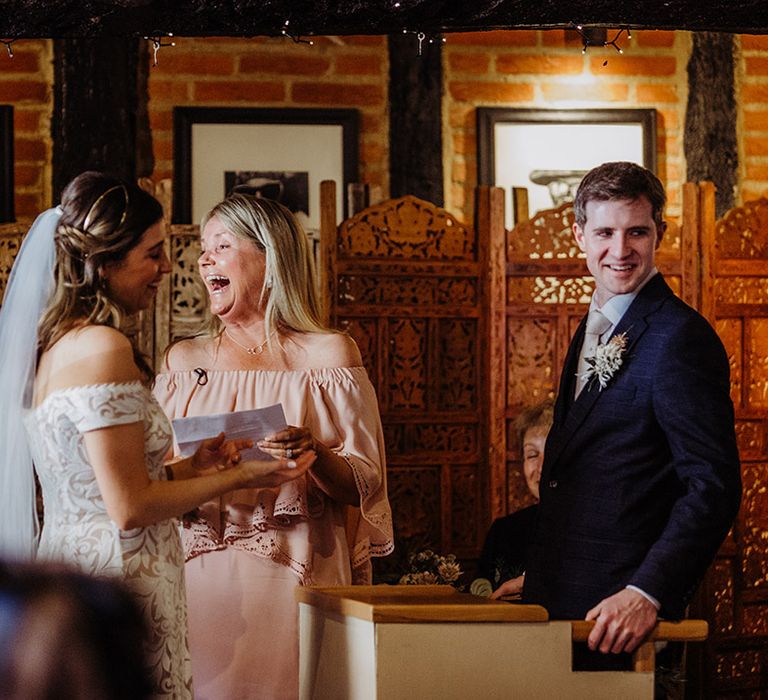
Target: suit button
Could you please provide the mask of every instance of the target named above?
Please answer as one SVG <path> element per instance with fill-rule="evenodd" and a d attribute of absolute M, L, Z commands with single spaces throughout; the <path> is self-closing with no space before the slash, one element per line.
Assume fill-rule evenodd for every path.
<path fill-rule="evenodd" d="M 548 484 L 549 488 L 554 489 L 556 489 L 558 485 L 558 481 L 556 480 L 550 480 Z"/>

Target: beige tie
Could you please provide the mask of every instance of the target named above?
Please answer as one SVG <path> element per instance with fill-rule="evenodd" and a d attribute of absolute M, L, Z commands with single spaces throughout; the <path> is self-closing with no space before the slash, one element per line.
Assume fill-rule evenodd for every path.
<path fill-rule="evenodd" d="M 588 313 L 585 334 L 579 359 L 575 396 L 577 398 L 588 381 L 581 378 L 589 368 L 586 358 L 594 356 L 596 349 L 600 343 L 600 336 L 608 330 L 612 325 L 611 321 L 598 310 L 593 310 Z"/>

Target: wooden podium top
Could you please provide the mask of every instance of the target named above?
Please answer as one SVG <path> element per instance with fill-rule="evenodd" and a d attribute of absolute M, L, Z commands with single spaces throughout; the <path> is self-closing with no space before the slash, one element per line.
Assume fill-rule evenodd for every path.
<path fill-rule="evenodd" d="M 326 611 L 374 622 L 547 622 L 548 613 L 542 606 L 517 604 L 491 600 L 460 592 L 448 585 L 377 585 L 371 586 L 319 587 L 296 587 L 296 598 L 298 602 L 308 604 Z"/>

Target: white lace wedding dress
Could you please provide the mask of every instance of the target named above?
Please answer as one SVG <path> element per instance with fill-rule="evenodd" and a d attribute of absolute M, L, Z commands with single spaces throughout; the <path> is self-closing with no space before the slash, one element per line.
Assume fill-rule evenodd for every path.
<path fill-rule="evenodd" d="M 184 561 L 176 521 L 168 520 L 146 527 L 121 531 L 109 517 L 84 445 L 83 433 L 104 427 L 143 421 L 145 434 L 145 456 L 150 479 L 166 479 L 163 463 L 172 442 L 170 424 L 148 389 L 138 382 L 103 384 L 75 387 L 53 392 L 38 407 L 26 413 L 24 420 L 30 439 L 35 466 L 42 489 L 44 509 L 44 521 L 37 558 L 67 562 L 90 574 L 121 577 L 137 596 L 150 629 L 148 654 L 158 698 L 192 698 L 191 668 L 187 640 L 187 613 L 183 572 Z"/>

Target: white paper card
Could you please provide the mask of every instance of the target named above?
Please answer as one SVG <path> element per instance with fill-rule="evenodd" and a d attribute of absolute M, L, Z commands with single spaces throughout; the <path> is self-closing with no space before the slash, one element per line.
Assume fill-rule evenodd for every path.
<path fill-rule="evenodd" d="M 266 454 L 256 446 L 256 442 L 287 427 L 284 412 L 281 403 L 263 408 L 258 409 L 202 416 L 179 418 L 172 421 L 175 434 L 181 456 L 186 457 L 191 456 L 203 441 L 217 436 L 220 432 L 224 432 L 228 440 L 245 438 L 253 441 L 255 447 L 241 451 L 242 460 L 254 460 L 275 459 L 270 455 Z"/>

